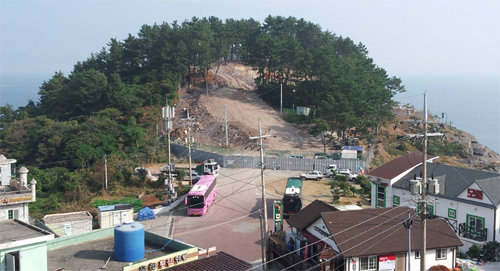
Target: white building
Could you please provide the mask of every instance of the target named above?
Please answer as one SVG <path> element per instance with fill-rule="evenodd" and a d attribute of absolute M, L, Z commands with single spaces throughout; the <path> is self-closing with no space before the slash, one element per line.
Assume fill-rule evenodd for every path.
<path fill-rule="evenodd" d="M 352 270 L 364 271 L 369 270 L 408 270 L 408 261 L 412 270 L 420 270 L 420 244 L 421 222 L 413 209 L 406 207 L 401 207 L 355 210 L 341 211 L 320 211 L 323 207 L 313 202 L 289 220 L 291 230 L 287 237 L 286 242 L 295 245 L 288 249 L 297 250 L 297 255 L 308 260 L 311 264 L 307 266 L 321 267 L 321 270 L 334 270 L 338 268 L 345 271 Z M 463 244 L 444 220 L 432 220 L 427 223 L 426 270 L 436 265 L 443 265 L 451 269 L 455 266 L 457 248 Z M 401 223 L 410 216 L 413 221 L 410 233 Z M 411 236 L 411 248 L 409 248 L 408 237 Z"/>
<path fill-rule="evenodd" d="M 113 205 L 98 206 L 98 224 L 101 229 L 111 227 L 117 226 L 123 223 L 133 222 L 133 206 L 130 204 L 117 204 Z"/>
<path fill-rule="evenodd" d="M 52 214 L 44 216 L 43 221 L 44 225 L 59 237 L 68 236 L 92 231 L 92 218 L 91 214 L 87 211 L 80 211 L 78 212 L 62 213 L 56 214 Z"/>
<path fill-rule="evenodd" d="M 465 251 L 474 244 L 481 245 L 489 241 L 495 241 L 500 242 L 500 174 L 472 169 L 455 167 L 438 163 L 427 163 L 428 178 L 437 180 L 439 184 L 439 194 L 428 194 L 429 201 L 427 208 L 430 218 L 438 218 L 446 220 L 463 242 Z M 422 159 L 416 160 L 421 162 L 416 166 L 409 163 L 406 168 L 401 167 L 396 170 L 394 165 L 405 161 L 414 161 L 407 156 L 403 156 L 388 163 L 372 171 L 368 175 L 372 182 L 372 208 L 387 207 L 402 205 L 410 206 L 416 208 L 415 200 L 420 196 L 411 195 L 409 191 L 410 180 L 420 177 L 422 170 Z"/>
<path fill-rule="evenodd" d="M 19 180 L 15 179 L 14 172 L 16 160 L 14 159 L 8 159 L 3 155 L 0 154 L 0 178 L 1 182 L 0 189 L 0 221 L 4 220 L 17 219 L 24 222 L 28 222 L 29 218 L 28 203 L 36 201 L 36 180 L 31 181 L 31 186 L 29 189 L 27 178 L 28 170 L 24 167 L 19 168 Z"/>

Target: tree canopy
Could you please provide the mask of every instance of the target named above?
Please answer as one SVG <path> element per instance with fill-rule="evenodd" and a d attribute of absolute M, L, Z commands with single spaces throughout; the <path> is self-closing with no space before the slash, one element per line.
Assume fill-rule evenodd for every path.
<path fill-rule="evenodd" d="M 269 16 L 261 23 L 253 19 L 227 19 L 223 21 L 215 17 L 190 19 L 182 22 L 143 25 L 136 35 L 129 34 L 127 38 L 121 41 L 113 38 L 97 53 L 92 53 L 88 59 L 77 63 L 68 75 L 57 72 L 39 87 L 39 102 L 30 101 L 26 106 L 15 109 L 10 106 L 0 107 L 0 151 L 16 158 L 21 163 L 43 168 L 65 168 L 76 171 L 96 165 L 104 155 L 116 155 L 120 157 L 159 157 L 158 149 L 151 148 L 155 143 L 154 127 L 161 116 L 151 117 L 164 103 L 166 99 L 172 103 L 178 98 L 178 85 L 190 86 L 194 84 L 207 87 L 209 70 L 227 61 L 235 60 L 251 66 L 257 71 L 257 90 L 262 98 L 272 106 L 279 107 L 280 84 L 283 84 L 284 107 L 305 106 L 317 109 L 318 131 L 322 133 L 326 129 L 369 131 L 391 118 L 392 99 L 395 94 L 404 90 L 400 79 L 389 76 L 384 69 L 374 64 L 363 44 L 355 44 L 352 40 L 321 29 L 319 25 L 292 17 Z M 68 175 L 75 183 L 79 178 Z"/>

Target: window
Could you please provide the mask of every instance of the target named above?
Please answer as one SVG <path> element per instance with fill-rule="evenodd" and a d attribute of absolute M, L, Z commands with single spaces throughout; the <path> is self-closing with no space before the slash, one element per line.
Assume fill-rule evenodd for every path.
<path fill-rule="evenodd" d="M 393 205 L 398 206 L 400 205 L 400 197 L 398 196 L 393 196 Z"/>
<path fill-rule="evenodd" d="M 376 208 L 385 208 L 385 194 L 386 188 L 385 186 L 377 185 L 376 202 Z"/>
<path fill-rule="evenodd" d="M 420 259 L 420 250 L 416 250 L 415 253 L 415 257 L 416 259 Z"/>
<path fill-rule="evenodd" d="M 448 217 L 454 219 L 456 219 L 456 210 L 451 208 L 448 208 Z"/>
<path fill-rule="evenodd" d="M 446 248 L 442 248 L 440 249 L 436 249 L 436 259 L 438 260 L 442 260 L 446 259 L 447 255 L 447 250 Z"/>
<path fill-rule="evenodd" d="M 8 210 L 8 217 L 9 221 L 11 219 L 19 219 L 19 210 L 15 209 L 12 209 Z"/>
<path fill-rule="evenodd" d="M 471 215 L 467 214 L 467 227 L 469 231 L 474 232 L 479 232 L 484 230 L 485 226 L 485 219 L 481 217 Z"/>
<path fill-rule="evenodd" d="M 360 257 L 360 271 L 365 270 L 376 270 L 377 268 L 377 256 L 370 256 L 368 257 Z"/>

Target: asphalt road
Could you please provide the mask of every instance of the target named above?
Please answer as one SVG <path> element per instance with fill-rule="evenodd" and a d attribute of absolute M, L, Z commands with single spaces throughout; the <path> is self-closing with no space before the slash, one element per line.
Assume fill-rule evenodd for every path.
<path fill-rule="evenodd" d="M 262 206 L 260 169 L 235 169 L 223 168 L 217 178 L 218 184 L 218 190 L 214 203 L 209 209 L 208 213 L 203 216 L 187 216 L 184 204 L 182 204 L 172 212 L 159 214 L 155 220 L 143 221 L 147 230 L 163 236 L 171 237 L 202 248 L 216 247 L 218 251 L 223 251 L 251 263 L 259 262 L 261 258 L 261 247 L 260 210 Z M 265 171 L 266 182 L 270 182 L 296 175 L 296 172 L 284 171 Z M 272 212 L 272 206 L 273 200 L 281 199 L 281 195 L 277 195 L 272 191 L 267 191 L 268 223 L 268 228 L 273 229 Z M 169 226 L 174 219 L 173 227 Z"/>

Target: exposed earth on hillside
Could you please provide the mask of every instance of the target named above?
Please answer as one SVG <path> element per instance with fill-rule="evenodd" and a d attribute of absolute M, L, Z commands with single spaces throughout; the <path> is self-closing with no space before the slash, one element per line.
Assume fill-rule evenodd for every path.
<path fill-rule="evenodd" d="M 224 105 L 227 108 L 229 147 L 248 154 L 254 154 L 258 150 L 257 141 L 248 139 L 252 136 L 258 136 L 258 121 L 261 120 L 262 134 L 271 136 L 263 139 L 266 150 L 286 150 L 292 152 L 322 152 L 322 146 L 319 139 L 311 137 L 305 130 L 286 122 L 280 117 L 278 112 L 265 103 L 254 90 L 255 86 L 253 79 L 256 73 L 251 68 L 237 64 L 222 65 L 217 74 L 216 83 L 210 86 L 208 98 L 204 89 L 198 89 L 191 91 L 186 95 L 178 108 L 189 108 L 191 117 L 195 118 L 194 127 L 191 132 L 196 142 L 215 146 L 224 147 L 226 143 L 224 125 Z M 182 132 L 187 129 L 187 122 L 177 119 L 173 127 L 177 127 L 172 136 L 183 137 Z"/>
<path fill-rule="evenodd" d="M 258 155 L 258 141 L 248 139 L 252 136 L 258 136 L 258 120 L 261 121 L 262 135 L 272 135 L 263 140 L 265 150 L 277 152 L 284 155 L 299 154 L 305 154 L 308 159 L 313 153 L 324 151 L 319 138 L 314 138 L 307 133 L 308 125 L 296 125 L 288 123 L 281 118 L 279 112 L 268 105 L 254 91 L 255 85 L 253 80 L 256 76 L 256 72 L 249 67 L 240 64 L 230 63 L 220 66 L 216 76 L 214 68 L 209 75 L 208 96 L 205 88 L 192 88 L 188 91 L 183 89 L 174 125 L 173 137 L 183 140 L 186 136 L 184 131 L 188 129 L 187 121 L 181 119 L 187 117 L 182 109 L 189 108 L 190 117 L 194 118 L 191 133 L 197 143 L 210 146 L 226 148 L 226 154 L 235 154 Z M 452 165 L 485 169 L 500 169 L 500 155 L 480 144 L 474 136 L 450 126 L 445 133 L 447 138 L 464 146 L 466 155 L 462 157 L 450 156 L 440 156 L 440 161 Z M 401 155 L 388 152 L 385 147 L 390 141 L 390 136 L 403 135 L 409 131 L 398 128 L 393 130 L 392 123 L 382 127 L 373 147 L 362 141 L 361 144 L 366 147 L 366 154 L 372 153 L 368 157 L 368 165 L 373 158 L 379 161 L 371 165 L 377 166 Z M 401 106 L 393 109 L 398 121 L 405 119 L 409 108 L 415 117 L 421 119 L 421 115 L 411 106 Z M 224 106 L 227 110 L 229 149 L 226 146 L 224 123 Z M 331 143 L 326 152 L 334 152 Z"/>

